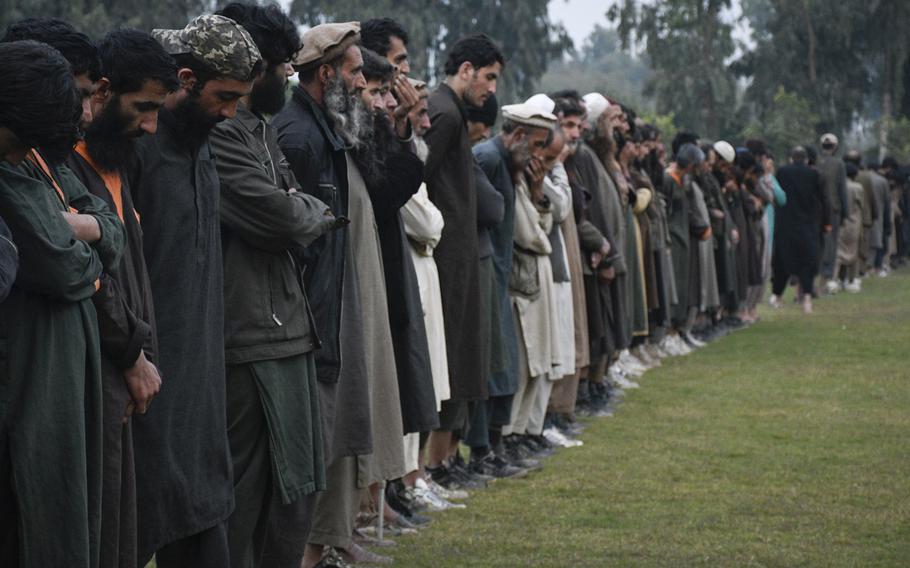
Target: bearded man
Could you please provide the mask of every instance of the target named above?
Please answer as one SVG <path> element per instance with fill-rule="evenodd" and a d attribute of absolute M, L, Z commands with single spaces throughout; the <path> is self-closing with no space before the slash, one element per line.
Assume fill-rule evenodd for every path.
<path fill-rule="evenodd" d="M 0 214 L 17 246 L 21 263 L 9 296 L 0 305 L 0 341 L 6 347 L 0 368 L 4 385 L 4 400 L 0 411 L 0 566 L 97 566 L 99 562 L 101 467 L 101 367 L 97 318 L 90 299 L 97 292 L 99 274 L 118 266 L 124 233 L 117 218 L 102 201 L 89 194 L 67 168 L 54 166 L 73 149 L 80 113 L 72 66 L 57 50 L 35 41 L 15 41 L 0 44 L 0 137 Z M 29 148 L 40 147 L 50 163 Z"/>
<path fill-rule="evenodd" d="M 500 335 L 506 362 L 506 367 L 490 375 L 488 386 L 490 397 L 486 404 L 478 405 L 472 417 L 471 431 L 472 459 L 475 471 L 502 478 L 503 468 L 513 475 L 518 474 L 487 456 L 492 451 L 501 458 L 506 457 L 502 428 L 511 422 L 513 397 L 519 388 L 519 354 L 518 337 L 509 289 L 509 280 L 512 269 L 515 226 L 516 182 L 524 173 L 534 155 L 539 155 L 546 143 L 549 133 L 549 128 L 533 125 L 530 120 L 516 120 L 511 116 L 503 121 L 501 134 L 474 147 L 473 153 L 481 170 L 495 190 L 502 196 L 503 206 L 502 221 L 489 228 L 495 283 L 496 319 L 493 323 L 494 332 Z M 526 109 L 526 115 L 534 109 Z"/>
<path fill-rule="evenodd" d="M 217 125 L 211 136 L 221 187 L 222 246 L 224 255 L 228 433 L 233 463 L 235 508 L 228 525 L 232 567 L 300 566 L 312 521 L 316 492 L 325 489 L 323 436 L 316 382 L 315 353 L 320 344 L 309 307 L 298 252 L 330 230 L 341 226 L 324 202 L 302 191 L 279 147 L 277 132 L 266 118 L 283 110 L 288 76 L 293 73 L 290 62 L 303 45 L 296 27 L 280 8 L 232 2 L 219 13 L 234 20 L 250 33 L 263 58 L 264 73 L 257 78 L 248 97 L 241 99 L 236 116 Z"/>
<path fill-rule="evenodd" d="M 361 490 L 367 487 L 370 478 L 361 464 L 373 450 L 369 368 L 365 351 L 364 319 L 358 275 L 360 268 L 355 261 L 353 237 L 349 229 L 327 233 L 304 250 L 305 282 L 313 308 L 316 330 L 323 342 L 316 359 L 320 408 L 325 426 L 326 490 L 317 497 L 313 526 L 305 551 L 303 567 L 332 566 L 341 561 L 335 550 L 351 550 L 355 515 L 359 508 Z M 351 166 L 347 150 L 361 143 L 372 125 L 359 102 L 365 83 L 359 39 L 359 23 L 315 25 L 302 36 L 304 47 L 292 61 L 301 81 L 284 110 L 277 115 L 273 123 L 278 131 L 279 143 L 303 191 L 318 198 L 329 206 L 336 217 L 352 217 L 350 186 Z"/>
<path fill-rule="evenodd" d="M 119 267 L 102 276 L 99 291 L 92 297 L 98 316 L 102 355 L 103 447 L 101 562 L 103 566 L 136 566 L 138 544 L 135 470 L 131 414 L 145 414 L 160 387 L 161 379 L 154 363 L 158 353 L 151 287 L 144 257 L 142 232 L 133 204 L 126 168 L 135 155 L 136 140 L 146 134 L 155 135 L 159 110 L 169 92 L 177 89 L 176 66 L 170 55 L 147 33 L 125 29 L 109 33 L 100 43 L 101 78 L 91 100 L 91 122 L 87 125 L 84 136 L 67 160 L 68 165 L 91 193 L 104 200 L 118 216 L 128 237 Z"/>
<path fill-rule="evenodd" d="M 213 126 L 236 114 L 239 99 L 251 93 L 252 81 L 261 72 L 261 55 L 247 32 L 234 21 L 214 14 L 196 17 L 182 30 L 153 30 L 152 35 L 176 61 L 179 88 L 165 97 L 156 133 L 137 142 L 137 159 L 129 181 L 143 225 L 144 249 L 153 294 L 158 331 L 161 371 L 166 383 L 153 412 L 134 423 L 134 440 L 142 450 L 136 457 L 141 565 L 155 553 L 158 566 L 228 566 L 227 520 L 234 506 L 231 459 L 227 437 L 221 232 L 219 213 L 219 181 L 208 138 Z"/>

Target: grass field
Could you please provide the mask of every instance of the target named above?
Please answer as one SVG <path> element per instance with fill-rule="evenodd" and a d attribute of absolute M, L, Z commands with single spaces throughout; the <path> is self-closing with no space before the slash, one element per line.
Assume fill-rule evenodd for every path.
<path fill-rule="evenodd" d="M 433 525 L 418 536 L 404 536 L 390 553 L 403 567 L 640 566 L 910 566 L 910 275 L 905 271 L 884 279 L 867 279 L 862 295 L 841 294 L 816 301 L 816 313 L 806 318 L 791 301 L 781 311 L 764 310 L 762 323 L 727 337 L 687 357 L 673 359 L 642 377 L 639 390 L 630 391 L 614 417 L 589 421 L 582 448 L 563 450 L 547 461 L 545 469 L 524 480 L 504 481 L 471 496 L 467 509 L 438 514 Z"/>

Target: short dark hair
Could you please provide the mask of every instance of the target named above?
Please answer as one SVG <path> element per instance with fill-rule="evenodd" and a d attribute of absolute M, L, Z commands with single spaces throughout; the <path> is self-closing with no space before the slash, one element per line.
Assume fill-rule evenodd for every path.
<path fill-rule="evenodd" d="M 791 160 L 796 163 L 803 163 L 807 162 L 808 158 L 808 152 L 805 146 L 796 146 L 791 149 L 790 156 Z"/>
<path fill-rule="evenodd" d="M 462 37 L 453 45 L 447 56 L 443 72 L 448 76 L 456 75 L 460 66 L 465 62 L 471 63 L 475 70 L 492 65 L 497 62 L 504 66 L 506 61 L 499 48 L 490 37 L 482 33 L 473 33 Z"/>
<path fill-rule="evenodd" d="M 672 152 L 674 156 L 677 154 L 681 146 L 688 143 L 695 145 L 697 145 L 699 134 L 689 131 L 681 131 L 676 134 L 671 143 Z"/>
<path fill-rule="evenodd" d="M 571 116 L 583 116 L 586 112 L 586 111 L 581 101 L 580 97 L 564 96 L 555 96 L 558 94 L 556 93 L 550 97 L 555 103 L 554 111 L 564 117 Z"/>
<path fill-rule="evenodd" d="M 745 145 L 749 150 L 755 157 L 759 157 L 767 155 L 768 153 L 767 145 L 764 140 L 755 138 L 746 140 Z"/>
<path fill-rule="evenodd" d="M 26 147 L 39 148 L 50 161 L 62 161 L 71 151 L 76 141 L 79 121 L 82 113 L 81 98 L 76 89 L 70 65 L 58 51 L 45 44 L 34 41 L 13 41 L 0 44 L 0 102 L 0 126 L 9 128 Z"/>
<path fill-rule="evenodd" d="M 891 156 L 887 156 L 882 160 L 881 167 L 886 168 L 893 170 L 897 170 L 900 166 L 895 157 Z"/>
<path fill-rule="evenodd" d="M 467 120 L 471 122 L 478 122 L 490 127 L 495 125 L 499 111 L 498 101 L 495 94 L 491 94 L 484 102 L 482 106 L 478 107 L 467 103 L 466 108 Z"/>
<path fill-rule="evenodd" d="M 92 82 L 97 82 L 101 77 L 101 64 L 98 49 L 88 36 L 76 30 L 68 23 L 60 19 L 42 17 L 40 18 L 26 18 L 10 25 L 7 29 L 2 42 L 29 40 L 45 43 L 58 50 L 69 63 L 74 77 L 87 73 Z"/>
<path fill-rule="evenodd" d="M 580 103 L 583 99 L 580 93 L 575 89 L 565 89 L 554 92 L 548 96 L 554 101 L 559 98 L 574 99 L 575 101 Z"/>
<path fill-rule="evenodd" d="M 177 69 L 187 68 L 192 71 L 197 80 L 193 90 L 197 91 L 202 89 L 208 81 L 226 77 L 211 66 L 197 57 L 190 53 L 182 53 L 173 55 L 174 60 L 177 65 Z M 261 59 L 254 64 L 247 81 L 252 81 L 259 75 L 263 67 L 263 63 Z"/>
<path fill-rule="evenodd" d="M 390 18 L 384 17 L 371 19 L 362 23 L 360 32 L 362 45 L 367 48 L 375 52 L 383 57 L 387 56 L 390 46 L 390 41 L 392 37 L 398 37 L 406 46 L 410 40 L 405 29 L 397 22 Z"/>
<path fill-rule="evenodd" d="M 302 42 L 297 28 L 287 15 L 275 4 L 263 6 L 239 2 L 231 2 L 217 13 L 231 19 L 242 26 L 250 35 L 259 50 L 269 69 L 292 60 L 294 56 L 302 47 Z"/>
<path fill-rule="evenodd" d="M 361 47 L 363 62 L 363 66 L 362 71 L 365 79 L 368 81 L 381 80 L 391 80 L 394 74 L 394 68 L 390 62 L 384 57 L 373 51 L 365 47 Z"/>
<path fill-rule="evenodd" d="M 174 91 L 179 87 L 176 62 L 150 34 L 134 29 L 120 29 L 108 33 L 99 43 L 98 48 L 103 76 L 110 81 L 112 90 L 119 94 L 140 91 L 146 81 L 158 81 L 169 91 Z"/>

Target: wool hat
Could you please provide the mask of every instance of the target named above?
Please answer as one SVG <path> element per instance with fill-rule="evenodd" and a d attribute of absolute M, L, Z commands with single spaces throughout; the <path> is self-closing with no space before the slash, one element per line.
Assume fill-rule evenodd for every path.
<path fill-rule="evenodd" d="M 524 102 L 525 104 L 534 106 L 547 113 L 554 113 L 556 104 L 550 97 L 545 94 L 540 93 L 534 95 Z"/>
<path fill-rule="evenodd" d="M 547 129 L 551 128 L 557 123 L 557 117 L 550 112 L 546 112 L 535 106 L 525 103 L 506 105 L 502 107 L 502 113 L 504 118 L 525 126 Z"/>
<path fill-rule="evenodd" d="M 303 47 L 296 55 L 292 64 L 298 71 L 304 71 L 332 60 L 343 54 L 351 46 L 357 44 L 360 40 L 360 22 L 347 22 L 341 23 L 321 24 L 307 30 L 302 37 Z"/>

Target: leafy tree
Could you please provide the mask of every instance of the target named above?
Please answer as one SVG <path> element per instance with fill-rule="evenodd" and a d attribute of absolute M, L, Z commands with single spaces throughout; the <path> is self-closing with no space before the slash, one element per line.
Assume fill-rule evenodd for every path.
<path fill-rule="evenodd" d="M 679 126 L 696 131 L 703 135 L 714 138 L 726 135 L 738 129 L 734 123 L 736 102 L 736 85 L 734 77 L 726 69 L 725 61 L 734 55 L 731 24 L 722 17 L 722 12 L 730 8 L 731 0 L 677 0 L 670 2 L 647 2 L 640 0 L 617 0 L 610 6 L 608 17 L 616 23 L 624 47 L 628 48 L 635 42 L 642 44 L 649 63 L 654 72 L 645 93 L 654 95 L 658 113 L 673 113 Z"/>
<path fill-rule="evenodd" d="M 570 60 L 553 62 L 539 82 L 539 91 L 548 92 L 568 88 L 574 88 L 583 94 L 594 91 L 602 93 L 608 97 L 622 102 L 641 112 L 653 110 L 653 100 L 644 95 L 645 85 L 653 74 L 650 68 L 639 58 L 622 50 L 619 36 L 616 30 L 597 25 L 587 39 L 579 52 Z"/>
<path fill-rule="evenodd" d="M 780 163 L 792 147 L 799 145 L 805 145 L 814 143 L 820 117 L 812 108 L 808 100 L 793 92 L 789 92 L 783 87 L 779 87 L 773 97 L 765 119 L 761 120 L 755 120 L 746 127 L 742 134 L 742 138 L 763 138 Z"/>

